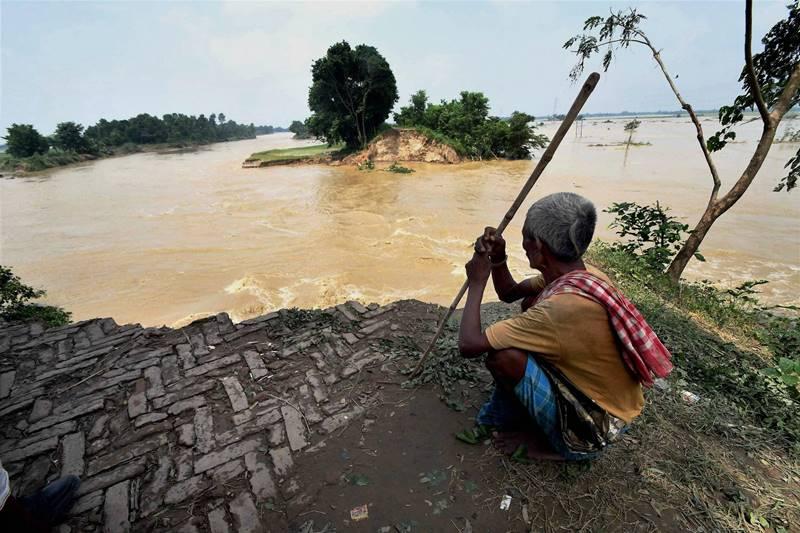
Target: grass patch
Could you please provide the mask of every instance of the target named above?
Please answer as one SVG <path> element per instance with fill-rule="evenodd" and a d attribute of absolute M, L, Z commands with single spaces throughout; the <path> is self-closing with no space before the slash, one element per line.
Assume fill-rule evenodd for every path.
<path fill-rule="evenodd" d="M 800 331 L 797 314 L 775 315 L 759 306 L 754 298 L 718 288 L 707 282 L 672 284 L 664 275 L 649 268 L 630 254 L 600 244 L 592 247 L 586 259 L 613 277 L 619 287 L 640 310 L 673 355 L 676 369 L 671 379 L 690 383 L 696 392 L 718 405 L 724 403 L 756 425 L 765 427 L 773 432 L 772 438 L 794 454 L 800 454 L 800 418 L 796 416 L 800 403 L 800 392 L 796 386 L 783 380 L 772 371 L 785 358 L 797 359 L 800 345 Z"/>
<path fill-rule="evenodd" d="M 13 172 L 17 171 L 28 172 L 34 172 L 89 160 L 97 158 L 95 156 L 57 150 L 51 150 L 44 154 L 36 154 L 32 156 L 23 158 L 17 158 L 5 153 L 0 155 L 0 171 Z"/>
<path fill-rule="evenodd" d="M 388 172 L 406 174 L 415 172 L 413 169 L 400 165 L 396 162 L 395 162 L 384 170 Z"/>
<path fill-rule="evenodd" d="M 49 327 L 65 325 L 69 323 L 71 314 L 59 307 L 37 304 L 32 301 L 46 296 L 45 290 L 34 288 L 23 283 L 21 279 L 13 273 L 10 268 L 0 265 L 0 319 L 7 321 L 42 321 Z"/>
<path fill-rule="evenodd" d="M 27 322 L 42 322 L 48 327 L 54 327 L 63 326 L 69 324 L 71 320 L 71 313 L 57 306 L 42 305 L 36 304 L 27 304 L 19 307 L 12 312 L 2 314 L 2 319 L 12 322 L 20 321 Z"/>
<path fill-rule="evenodd" d="M 329 146 L 324 144 L 303 147 L 282 149 L 276 149 L 253 153 L 248 159 L 248 161 L 277 162 L 287 162 L 300 161 L 333 153 L 343 149 L 345 145 L 339 145 Z"/>

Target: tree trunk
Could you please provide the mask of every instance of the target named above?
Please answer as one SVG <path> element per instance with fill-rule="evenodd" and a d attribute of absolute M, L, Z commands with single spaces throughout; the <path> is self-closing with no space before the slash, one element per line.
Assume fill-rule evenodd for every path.
<path fill-rule="evenodd" d="M 678 283 L 683 272 L 689 261 L 699 249 L 700 244 L 715 221 L 722 213 L 716 213 L 716 205 L 708 205 L 701 218 L 686 241 L 672 261 L 667 270 L 667 275 L 673 283 Z"/>
<path fill-rule="evenodd" d="M 690 259 L 694 256 L 707 233 L 715 221 L 738 201 L 750 185 L 757 174 L 766 158 L 774 139 L 779 120 L 775 120 L 765 125 L 755 151 L 743 173 L 728 193 L 718 199 L 710 201 L 700 220 L 667 269 L 668 276 L 672 282 L 677 283 Z"/>

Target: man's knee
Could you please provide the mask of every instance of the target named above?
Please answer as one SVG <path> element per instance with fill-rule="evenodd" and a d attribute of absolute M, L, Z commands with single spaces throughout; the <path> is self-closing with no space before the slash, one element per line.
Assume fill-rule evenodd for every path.
<path fill-rule="evenodd" d="M 524 375 L 527 362 L 528 354 L 521 350 L 513 348 L 490 352 L 485 362 L 488 369 L 496 379 L 508 382 L 517 383 Z"/>

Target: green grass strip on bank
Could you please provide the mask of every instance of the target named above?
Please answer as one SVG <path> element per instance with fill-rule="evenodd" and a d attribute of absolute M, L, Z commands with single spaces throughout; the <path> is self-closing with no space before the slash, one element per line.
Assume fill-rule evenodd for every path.
<path fill-rule="evenodd" d="M 673 355 L 676 369 L 670 379 L 689 388 L 710 400 L 709 404 L 718 410 L 726 403 L 758 425 L 767 427 L 775 432 L 773 438 L 800 455 L 800 419 L 796 414 L 800 405 L 800 386 L 794 380 L 777 376 L 779 366 L 786 361 L 797 363 L 800 352 L 800 331 L 797 313 L 775 314 L 765 311 L 752 295 L 742 295 L 716 287 L 706 282 L 683 282 L 678 286 L 672 284 L 663 273 L 654 271 L 629 254 L 599 242 L 590 249 L 586 259 L 614 278 L 615 282 L 639 309 Z"/>
<path fill-rule="evenodd" d="M 330 154 L 343 149 L 344 145 L 339 145 L 329 146 L 325 144 L 315 145 L 296 148 L 276 149 L 253 153 L 247 160 L 252 161 L 256 160 L 266 162 L 272 162 L 283 161 L 287 162 L 294 161 L 300 161 L 306 159 Z"/>

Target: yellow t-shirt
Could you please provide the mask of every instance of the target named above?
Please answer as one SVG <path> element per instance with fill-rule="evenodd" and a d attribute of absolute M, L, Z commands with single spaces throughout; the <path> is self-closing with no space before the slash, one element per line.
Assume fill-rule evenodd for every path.
<path fill-rule="evenodd" d="M 628 423 L 641 412 L 644 402 L 641 386 L 624 364 L 606 310 L 601 304 L 574 294 L 560 294 L 549 298 L 515 317 L 491 325 L 485 332 L 489 342 L 494 350 L 515 348 L 531 352 L 557 368 L 583 392 L 608 412 Z M 592 267 L 586 267 L 590 272 L 610 283 L 607 275 Z M 540 276 L 529 281 L 536 288 L 543 288 L 544 280 Z"/>

